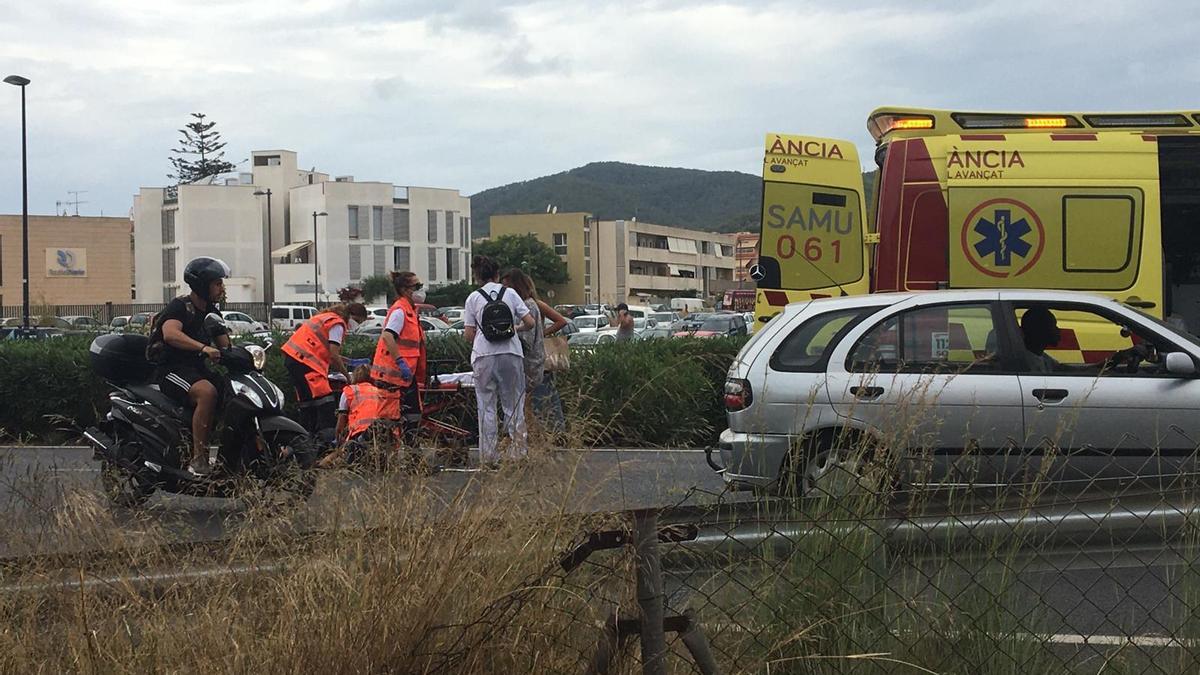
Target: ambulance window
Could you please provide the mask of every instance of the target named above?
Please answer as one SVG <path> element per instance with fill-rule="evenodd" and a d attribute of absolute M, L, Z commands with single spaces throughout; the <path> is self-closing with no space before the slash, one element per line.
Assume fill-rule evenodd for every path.
<path fill-rule="evenodd" d="M 1065 195 L 1063 199 L 1063 270 L 1069 272 L 1095 273 L 1100 272 L 1118 272 L 1127 268 L 1132 260 L 1135 233 L 1134 200 L 1128 196 L 1112 195 Z"/>

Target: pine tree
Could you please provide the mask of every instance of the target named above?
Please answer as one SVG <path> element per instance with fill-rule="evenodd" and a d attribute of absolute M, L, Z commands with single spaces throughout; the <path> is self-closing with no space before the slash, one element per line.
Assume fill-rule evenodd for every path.
<path fill-rule="evenodd" d="M 237 167 L 224 159 L 223 147 L 227 144 L 221 140 L 220 133 L 214 129 L 216 122 L 205 122 L 206 115 L 202 113 L 190 113 L 195 121 L 186 125 L 184 129 L 179 130 L 182 136 L 179 147 L 171 150 L 176 156 L 168 158 L 176 172 L 167 176 L 178 184 L 189 183 L 211 176 L 232 171 Z"/>

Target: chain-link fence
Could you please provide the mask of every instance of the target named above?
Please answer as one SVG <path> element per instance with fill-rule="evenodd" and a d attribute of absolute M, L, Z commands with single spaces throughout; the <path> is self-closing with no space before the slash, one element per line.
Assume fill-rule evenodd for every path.
<path fill-rule="evenodd" d="M 538 672 L 617 673 L 1187 673 L 1200 672 L 1200 525 L 1194 497 L 1200 473 L 1149 470 L 1126 475 L 1049 481 L 1041 477 L 984 485 L 939 484 L 914 487 L 863 477 L 863 471 L 812 490 L 804 497 L 753 497 L 748 494 L 690 495 L 686 503 L 709 504 L 620 514 L 621 528 L 590 533 L 555 566 L 498 602 L 468 625 L 444 626 L 426 637 L 434 671 L 457 672 L 502 645 L 511 663 Z M 540 635 L 511 635 L 532 625 L 521 612 L 556 618 L 538 622 Z"/>

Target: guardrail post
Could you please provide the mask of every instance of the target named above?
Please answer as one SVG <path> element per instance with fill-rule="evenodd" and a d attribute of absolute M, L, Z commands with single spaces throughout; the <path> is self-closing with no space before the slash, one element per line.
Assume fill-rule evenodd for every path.
<path fill-rule="evenodd" d="M 666 642 L 664 625 L 665 605 L 661 559 L 658 544 L 658 513 L 651 510 L 634 511 L 633 529 L 636 570 L 637 597 L 641 616 L 640 632 L 644 675 L 665 675 Z"/>

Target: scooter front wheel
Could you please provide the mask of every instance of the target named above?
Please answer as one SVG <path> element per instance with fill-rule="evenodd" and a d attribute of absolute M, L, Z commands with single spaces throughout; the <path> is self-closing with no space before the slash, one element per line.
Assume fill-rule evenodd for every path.
<path fill-rule="evenodd" d="M 124 508 L 135 508 L 144 505 L 155 490 L 154 486 L 144 481 L 135 474 L 130 473 L 107 460 L 103 460 L 101 464 L 100 473 L 101 486 L 105 495 L 113 505 Z"/>
<path fill-rule="evenodd" d="M 316 482 L 316 471 L 311 467 L 314 450 L 312 438 L 308 434 L 289 431 L 264 432 L 263 439 L 268 446 L 274 464 L 267 480 L 270 489 L 281 491 L 301 501 L 307 500 L 314 490 Z"/>

